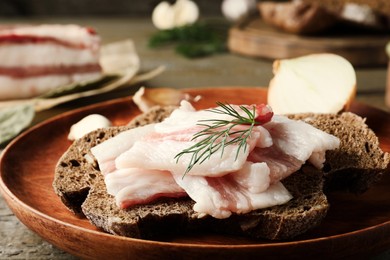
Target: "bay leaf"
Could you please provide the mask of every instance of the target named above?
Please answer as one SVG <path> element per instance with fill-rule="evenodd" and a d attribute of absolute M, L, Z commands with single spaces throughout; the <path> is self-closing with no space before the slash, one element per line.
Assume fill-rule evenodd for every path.
<path fill-rule="evenodd" d="M 9 141 L 30 125 L 35 115 L 34 104 L 30 103 L 21 104 L 0 109 L 0 145 L 5 143 Z"/>
<path fill-rule="evenodd" d="M 45 98 L 54 98 L 58 97 L 86 91 L 99 88 L 119 78 L 119 75 L 115 75 L 114 74 L 110 75 L 104 75 L 101 77 L 97 79 L 88 81 L 77 82 L 61 86 L 54 89 L 44 94 L 37 98 L 47 99 Z"/>
<path fill-rule="evenodd" d="M 67 102 L 84 97 L 92 96 L 108 92 L 121 87 L 127 84 L 130 85 L 135 84 L 139 82 L 147 80 L 157 76 L 165 70 L 165 67 L 161 66 L 153 70 L 142 74 L 136 75 L 136 70 L 129 69 L 126 74 L 104 85 L 97 89 L 93 89 L 86 91 L 78 92 L 53 98 L 41 99 L 35 99 L 34 104 L 36 112 L 38 112 L 49 109 L 60 104 Z"/>

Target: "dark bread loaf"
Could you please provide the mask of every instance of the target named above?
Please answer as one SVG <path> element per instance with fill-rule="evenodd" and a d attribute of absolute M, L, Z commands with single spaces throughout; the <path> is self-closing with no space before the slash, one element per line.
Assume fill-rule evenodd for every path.
<path fill-rule="evenodd" d="M 57 165 L 53 185 L 55 191 L 70 210 L 76 213 L 83 213 L 93 224 L 109 233 L 126 236 L 149 239 L 170 233 L 181 232 L 204 229 L 259 238 L 276 239 L 287 239 L 298 235 L 319 224 L 325 216 L 329 206 L 323 190 L 323 172 L 306 165 L 283 182 L 294 198 L 286 204 L 265 209 L 255 211 L 242 215 L 234 215 L 227 219 L 221 220 L 208 217 L 202 217 L 192 209 L 194 203 L 190 198 L 176 199 L 162 199 L 151 204 L 137 206 L 124 210 L 118 208 L 115 204 L 114 198 L 106 192 L 104 181 L 90 152 L 90 148 L 126 129 L 154 122 L 158 122 L 171 113 L 173 108 L 155 108 L 149 112 L 136 118 L 127 127 L 115 127 L 97 130 L 88 134 L 81 139 L 73 143 L 59 161 Z M 381 151 L 378 146 L 378 142 L 373 132 L 367 128 L 362 118 L 350 113 L 346 113 L 339 115 L 315 115 L 309 114 L 292 116 L 296 119 L 304 119 L 315 126 L 340 137 L 342 141 L 340 152 L 328 153 L 325 177 L 329 187 L 336 187 L 338 175 L 346 175 L 340 179 L 350 180 L 349 175 L 363 178 L 350 183 L 344 188 L 361 191 L 366 188 L 382 174 L 389 161 L 389 156 Z M 372 136 L 368 144 L 372 153 L 365 153 L 360 150 L 365 147 L 366 136 Z M 352 137 L 356 140 L 356 145 L 349 145 Z M 347 166 L 343 165 L 343 160 L 348 160 Z M 362 162 L 356 165 L 356 159 Z M 341 155 L 348 158 L 340 159 Z M 354 131 L 349 134 L 345 131 Z"/>
<path fill-rule="evenodd" d="M 264 22 L 272 26 L 287 32 L 295 34 L 310 34 L 320 32 L 329 28 L 338 21 L 337 17 L 332 13 L 321 7 L 315 4 L 308 4 L 300 1 L 282 2 L 263 1 L 258 4 L 259 12 Z"/>
<path fill-rule="evenodd" d="M 310 34 L 321 33 L 325 31 L 329 31 L 334 28 L 341 26 L 346 29 L 352 29 L 355 27 L 358 29 L 365 29 L 375 31 L 388 31 L 390 28 L 390 2 L 386 0 L 341 0 L 337 1 L 331 0 L 294 0 L 286 2 L 263 1 L 258 4 L 258 8 L 263 21 L 270 25 L 287 32 L 297 34 Z M 361 33 L 361 30 L 355 30 Z"/>
<path fill-rule="evenodd" d="M 341 21 L 347 25 L 351 25 L 359 29 L 367 29 L 373 31 L 388 31 L 390 28 L 390 2 L 387 0 L 340 0 L 336 1 L 330 0 L 302 0 L 306 3 L 312 5 L 316 5 L 324 9 L 338 17 Z"/>
<path fill-rule="evenodd" d="M 380 13 L 385 15 L 389 15 L 390 13 L 390 2 L 387 0 L 336 0 L 338 1 L 330 0 L 300 0 L 303 2 L 311 4 L 316 4 L 321 6 L 331 11 L 335 12 L 339 12 L 343 9 L 345 5 L 349 4 L 353 4 L 365 7 L 365 6 L 370 8 L 375 12 Z"/>

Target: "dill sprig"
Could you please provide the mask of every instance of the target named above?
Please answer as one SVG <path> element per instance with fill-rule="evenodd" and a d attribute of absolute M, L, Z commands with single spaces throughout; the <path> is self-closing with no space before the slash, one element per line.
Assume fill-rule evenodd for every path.
<path fill-rule="evenodd" d="M 226 43 L 228 27 L 227 24 L 216 21 L 205 21 L 173 28 L 174 29 L 161 30 L 152 35 L 148 43 L 149 47 L 156 48 L 171 45 L 175 45 L 175 51 L 180 54 L 188 58 L 196 58 L 208 56 L 213 54 L 222 53 L 227 51 Z"/>
<path fill-rule="evenodd" d="M 175 156 L 177 163 L 181 157 L 186 154 L 191 154 L 191 159 L 183 177 L 197 164 L 201 164 L 218 151 L 221 150 L 221 156 L 222 158 L 225 148 L 229 145 L 238 145 L 235 158 L 237 159 L 241 151 L 245 152 L 248 145 L 247 140 L 251 135 L 254 126 L 262 124 L 264 122 L 256 120 L 256 106 L 251 110 L 244 106 L 238 106 L 243 111 L 245 115 L 241 115 L 238 111 L 229 104 L 217 102 L 218 107 L 208 110 L 209 111 L 214 113 L 232 116 L 233 120 L 214 119 L 200 120 L 197 125 L 205 127 L 202 130 L 194 134 L 191 140 L 192 141 L 200 139 L 197 143 L 190 147 L 183 150 Z M 248 128 L 243 128 L 235 129 L 235 127 L 240 125 L 248 125 Z"/>

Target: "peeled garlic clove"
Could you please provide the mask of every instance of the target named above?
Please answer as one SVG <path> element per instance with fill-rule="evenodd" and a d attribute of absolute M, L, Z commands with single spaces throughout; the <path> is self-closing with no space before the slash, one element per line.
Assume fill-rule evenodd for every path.
<path fill-rule="evenodd" d="M 68 139 L 72 141 L 78 139 L 82 137 L 86 134 L 100 128 L 105 128 L 111 126 L 111 122 L 105 117 L 101 115 L 97 114 L 92 114 L 90 115 L 85 117 L 75 124 L 71 126 L 70 131 L 68 135 Z"/>
<path fill-rule="evenodd" d="M 177 0 L 172 6 L 168 2 L 164 1 L 158 4 L 153 11 L 152 16 L 152 21 L 155 26 L 159 29 L 163 30 L 194 23 L 198 19 L 199 15 L 199 9 L 195 2 L 188 0 Z"/>
<path fill-rule="evenodd" d="M 228 19 L 232 21 L 236 21 L 243 17 L 247 15 L 251 12 L 256 9 L 256 0 L 224 0 L 221 7 L 223 15 Z"/>
<path fill-rule="evenodd" d="M 177 0 L 174 6 L 173 5 L 175 17 L 174 19 L 174 23 L 176 27 L 194 23 L 198 20 L 199 16 L 199 9 L 195 2 L 188 0 Z"/>
<path fill-rule="evenodd" d="M 161 30 L 170 29 L 174 27 L 175 21 L 174 23 L 175 16 L 174 9 L 168 2 L 164 1 L 158 4 L 154 9 L 152 15 L 152 21 L 155 27 Z"/>
<path fill-rule="evenodd" d="M 168 106 L 172 105 L 174 106 L 178 106 L 182 100 L 193 101 L 197 101 L 201 98 L 197 96 L 194 98 L 190 96 L 190 95 L 179 90 L 174 89 L 170 88 L 159 88 L 151 89 L 142 87 L 134 94 L 133 99 L 134 102 L 142 112 L 146 112 L 153 107 L 158 105 L 163 106 Z"/>
<path fill-rule="evenodd" d="M 323 53 L 325 54 L 314 54 L 292 59 L 288 59 L 278 60 L 274 62 L 274 76 L 270 83 L 268 91 L 268 103 L 272 108 L 275 114 L 289 114 L 313 112 L 314 113 L 336 113 L 347 108 L 354 97 L 356 92 L 356 75 L 353 67 L 350 62 L 340 56 L 333 54 Z"/>

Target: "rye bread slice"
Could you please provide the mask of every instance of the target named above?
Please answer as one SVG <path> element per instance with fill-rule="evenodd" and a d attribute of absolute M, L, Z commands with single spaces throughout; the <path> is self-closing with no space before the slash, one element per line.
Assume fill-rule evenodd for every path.
<path fill-rule="evenodd" d="M 292 175 L 283 182 L 294 198 L 287 204 L 254 211 L 241 215 L 234 215 L 227 219 L 216 219 L 209 216 L 201 216 L 193 210 L 194 203 L 190 198 L 174 199 L 163 199 L 147 205 L 134 206 L 128 209 L 119 209 L 115 204 L 114 196 L 107 194 L 103 180 L 95 184 L 82 206 L 82 210 L 91 223 L 105 231 L 117 235 L 147 239 L 157 239 L 177 233 L 210 231 L 275 240 L 288 239 L 303 233 L 319 224 L 326 215 L 329 206 L 326 197 L 322 191 L 322 172 L 310 166 L 305 166 L 298 172 Z"/>
<path fill-rule="evenodd" d="M 148 205 L 136 206 L 126 210 L 121 210 L 116 206 L 112 196 L 107 194 L 103 179 L 90 152 L 90 148 L 126 129 L 154 122 L 158 122 L 172 112 L 172 108 L 156 108 L 132 121 L 128 127 L 117 127 L 96 130 L 73 143 L 59 161 L 57 165 L 53 185 L 55 191 L 67 207 L 76 214 L 84 214 L 93 224 L 109 233 L 126 236 L 149 239 L 171 233 L 205 229 L 234 234 L 240 234 L 258 238 L 277 239 L 287 239 L 298 235 L 319 224 L 325 216 L 329 206 L 323 191 L 323 173 L 309 166 L 304 167 L 283 182 L 295 198 L 286 204 L 256 211 L 243 215 L 236 215 L 224 220 L 219 220 L 208 217 L 201 217 L 191 209 L 194 202 L 190 199 L 164 199 Z M 343 140 L 339 152 L 328 153 L 325 174 L 327 186 L 331 188 L 337 187 L 338 174 L 357 176 L 353 178 L 344 176 L 340 179 L 351 179 L 355 181 L 341 187 L 357 191 L 362 191 L 379 178 L 385 170 L 389 160 L 388 154 L 382 152 L 379 148 L 376 136 L 364 123 L 363 119 L 351 113 L 346 113 L 339 115 L 317 115 L 309 114 L 291 116 L 296 119 L 303 119 L 321 129 L 334 134 Z M 368 144 L 373 154 L 361 153 L 362 147 L 360 143 L 366 141 L 366 137 L 373 135 Z M 376 164 L 355 164 L 356 160 L 367 162 L 374 159 Z M 349 157 L 347 166 L 343 164 L 339 156 Z M 350 145 L 350 140 L 354 140 L 360 145 Z M 343 132 L 354 130 L 353 134 Z M 360 176 L 363 180 L 355 180 Z"/>
<path fill-rule="evenodd" d="M 379 146 L 379 140 L 375 134 L 366 124 L 364 119 L 350 112 L 345 112 L 338 115 L 316 114 L 303 114 L 290 116 L 291 119 L 302 120 L 330 134 L 337 136 L 341 141 L 340 149 L 328 151 L 326 155 L 326 161 L 323 169 L 325 181 L 325 190 L 347 190 L 357 193 L 361 193 L 367 190 L 371 185 L 379 180 L 386 171 L 390 161 L 390 157 L 389 153 L 384 153 Z"/>
<path fill-rule="evenodd" d="M 134 118 L 127 126 L 113 127 L 106 129 L 99 129 L 88 134 L 82 138 L 75 141 L 62 156 L 56 166 L 53 187 L 55 192 L 66 206 L 73 212 L 78 215 L 83 215 L 81 208 L 82 203 L 84 202 L 88 195 L 90 188 L 94 186 L 95 182 L 101 181 L 101 175 L 97 165 L 91 152 L 90 148 L 112 137 L 125 130 L 155 122 L 160 122 L 170 114 L 175 107 L 158 107 L 152 108 L 149 113 L 140 115 Z"/>
<path fill-rule="evenodd" d="M 293 196 L 292 200 L 285 204 L 264 209 L 253 211 L 247 214 L 241 215 L 236 214 L 227 219 L 221 220 L 210 218 L 211 225 L 207 223 L 207 228 L 211 227 L 215 232 L 222 233 L 236 234 L 258 238 L 263 238 L 273 240 L 277 240 L 290 239 L 304 233 L 309 230 L 320 224 L 325 217 L 329 208 L 329 204 L 322 188 L 323 184 L 322 172 L 309 165 L 305 165 L 301 169 L 284 180 L 283 183 Z"/>

